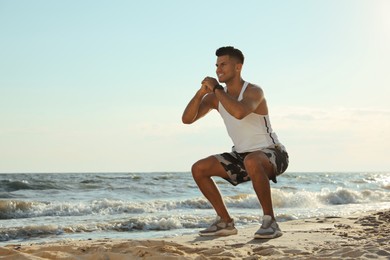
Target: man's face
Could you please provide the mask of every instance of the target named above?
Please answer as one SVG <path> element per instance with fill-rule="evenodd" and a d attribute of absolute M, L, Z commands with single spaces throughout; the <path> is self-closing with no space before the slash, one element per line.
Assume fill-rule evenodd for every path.
<path fill-rule="evenodd" d="M 225 55 L 217 58 L 216 67 L 216 72 L 218 79 L 219 82 L 221 82 L 225 83 L 230 80 L 234 78 L 240 71 L 241 67 L 239 63 L 234 59 L 227 55 Z"/>

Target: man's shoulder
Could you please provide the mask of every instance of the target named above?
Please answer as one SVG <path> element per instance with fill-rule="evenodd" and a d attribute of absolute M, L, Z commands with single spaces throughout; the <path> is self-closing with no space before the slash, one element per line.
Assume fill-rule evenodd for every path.
<path fill-rule="evenodd" d="M 256 88 L 262 90 L 262 87 L 260 85 L 248 82 L 248 88 Z"/>
<path fill-rule="evenodd" d="M 245 91 L 246 93 L 248 89 L 248 92 L 261 94 L 261 95 L 263 94 L 263 90 L 259 85 L 251 83 L 248 83 L 247 89 Z"/>

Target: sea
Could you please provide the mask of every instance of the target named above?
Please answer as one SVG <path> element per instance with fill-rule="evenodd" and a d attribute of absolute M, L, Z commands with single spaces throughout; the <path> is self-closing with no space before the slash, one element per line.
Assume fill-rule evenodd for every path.
<path fill-rule="evenodd" d="M 216 216 L 214 210 L 198 189 L 190 172 L 131 172 L 127 173 L 39 173 L 17 174 L 0 174 L 0 246 L 18 243 L 43 243 L 48 242 L 87 239 L 150 239 L 172 237 L 187 234 L 194 234 L 214 221 Z M 390 208 L 390 172 L 287 172 L 278 177 L 278 184 L 271 183 L 274 211 L 279 222 L 316 217 L 336 217 L 365 212 Z M 238 229 L 261 223 L 262 210 L 252 187 L 252 183 L 248 182 L 235 186 L 220 178 L 215 178 L 230 213 L 234 219 Z"/>

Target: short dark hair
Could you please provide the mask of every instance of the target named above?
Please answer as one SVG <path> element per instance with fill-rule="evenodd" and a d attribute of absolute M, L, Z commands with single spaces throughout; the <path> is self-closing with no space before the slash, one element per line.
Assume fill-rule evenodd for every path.
<path fill-rule="evenodd" d="M 224 47 L 220 47 L 220 48 L 216 50 L 216 56 L 218 57 L 222 56 L 227 55 L 236 59 L 242 64 L 244 63 L 244 56 L 242 52 L 238 49 L 235 48 L 231 46 L 228 46 Z"/>

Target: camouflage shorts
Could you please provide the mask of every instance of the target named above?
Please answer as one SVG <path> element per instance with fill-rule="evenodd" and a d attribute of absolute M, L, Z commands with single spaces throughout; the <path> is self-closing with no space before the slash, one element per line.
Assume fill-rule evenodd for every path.
<path fill-rule="evenodd" d="M 244 164 L 244 159 L 251 152 L 245 153 L 240 153 L 233 151 L 233 152 L 214 155 L 225 169 L 229 177 L 225 179 L 233 185 L 237 185 L 243 182 L 250 181 L 250 178 L 247 173 Z M 275 173 L 274 177 L 270 179 L 275 183 L 277 182 L 276 177 L 284 172 L 287 168 L 289 161 L 289 156 L 283 145 L 274 145 L 260 150 L 268 157 L 271 164 L 273 165 Z"/>

